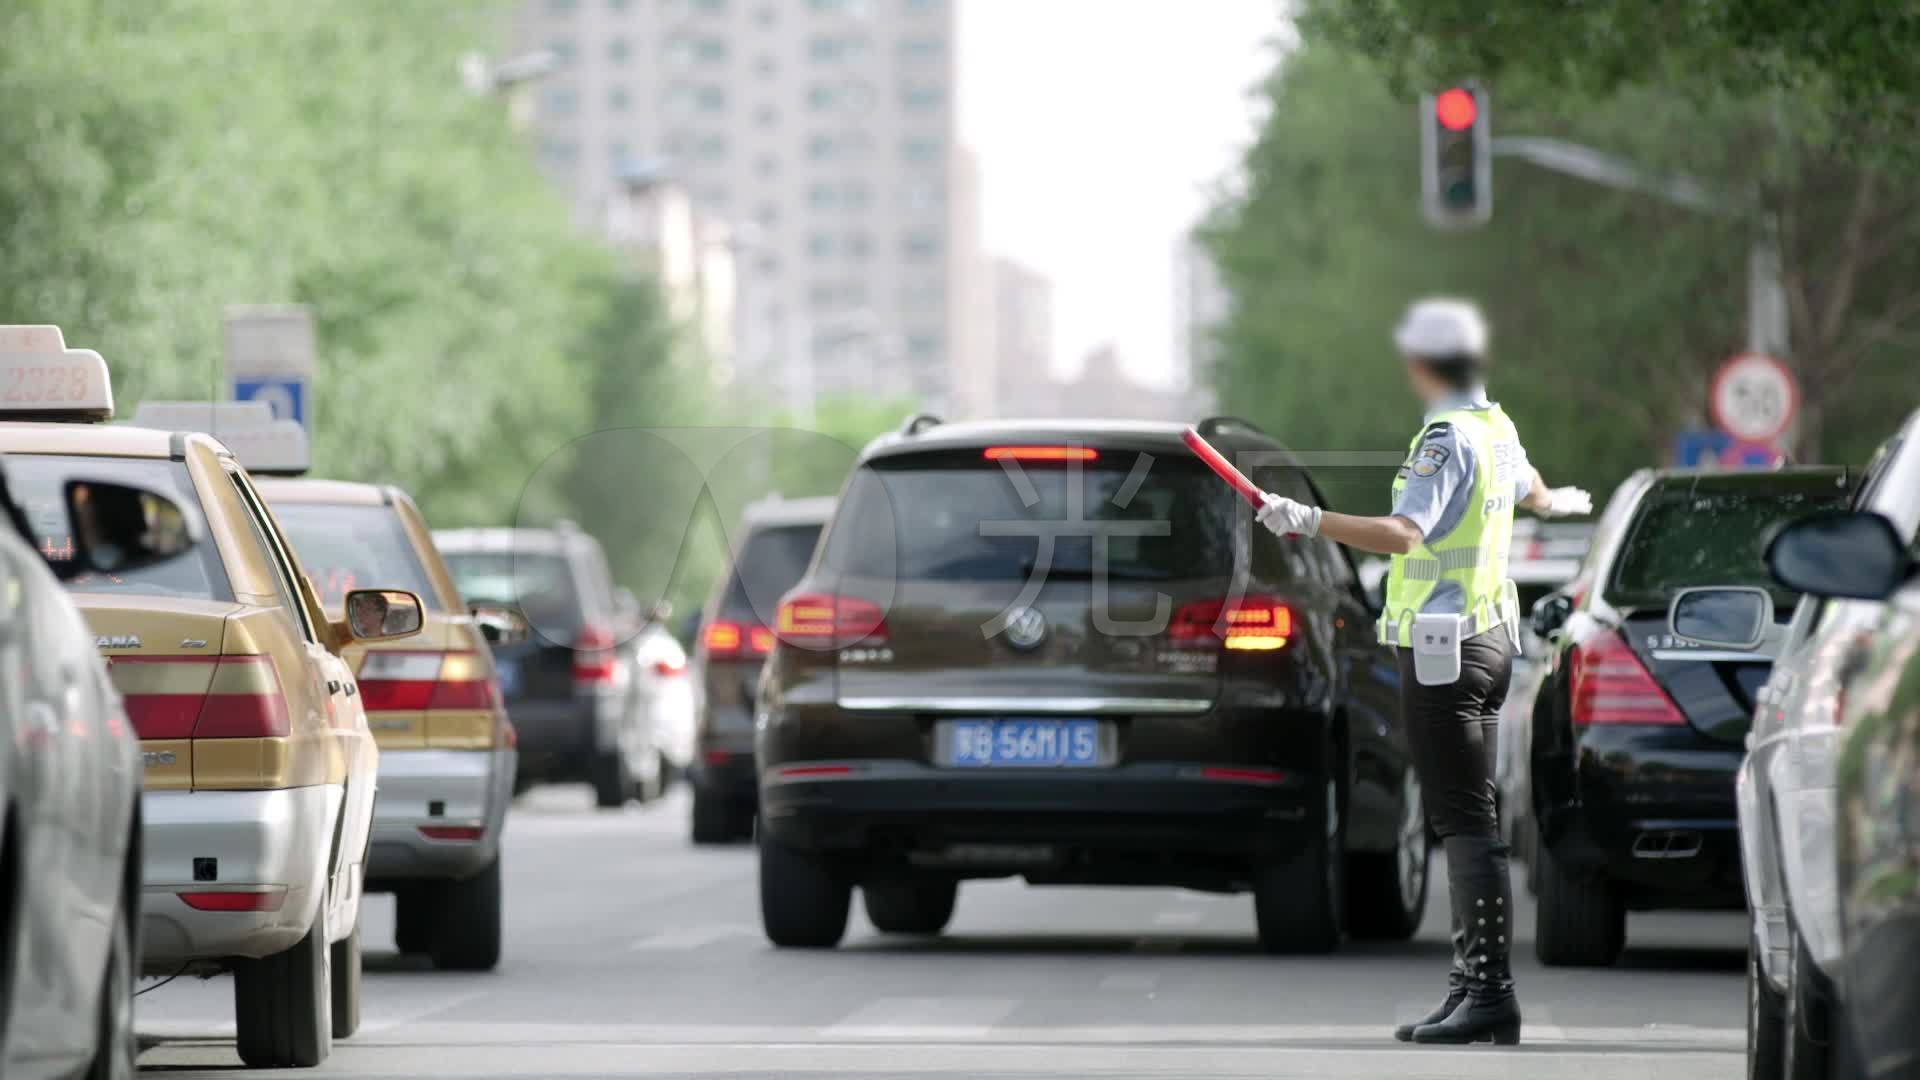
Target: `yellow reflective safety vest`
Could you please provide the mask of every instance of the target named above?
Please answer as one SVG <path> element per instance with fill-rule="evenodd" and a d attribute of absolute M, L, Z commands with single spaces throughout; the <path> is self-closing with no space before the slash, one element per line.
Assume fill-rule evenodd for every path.
<path fill-rule="evenodd" d="M 1420 613 L 1441 582 L 1455 582 L 1465 594 L 1461 612 L 1470 619 L 1460 636 L 1470 638 L 1517 617 L 1517 603 L 1507 577 L 1515 506 L 1516 469 L 1524 458 L 1517 430 L 1497 404 L 1484 409 L 1454 409 L 1432 416 L 1412 440 L 1408 460 L 1393 483 L 1395 505 L 1408 482 L 1409 470 L 1419 467 L 1420 445 L 1430 425 L 1447 421 L 1474 453 L 1475 467 L 1470 503 L 1460 522 L 1445 537 L 1392 558 L 1385 595 L 1385 607 L 1378 626 L 1381 642 L 1410 647 L 1414 616 Z"/>

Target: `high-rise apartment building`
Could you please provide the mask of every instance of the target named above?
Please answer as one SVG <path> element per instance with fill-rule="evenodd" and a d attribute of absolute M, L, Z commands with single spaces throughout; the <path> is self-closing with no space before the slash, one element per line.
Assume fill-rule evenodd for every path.
<path fill-rule="evenodd" d="M 516 26 L 520 48 L 553 50 L 561 62 L 538 90 L 535 126 L 542 163 L 571 196 L 584 223 L 598 227 L 617 192 L 617 175 L 636 161 L 663 168 L 691 193 L 702 213 L 726 218 L 737 259 L 736 385 L 772 396 L 849 392 L 946 406 L 956 358 L 952 276 L 973 262 L 954 254 L 954 0 L 523 0 Z"/>

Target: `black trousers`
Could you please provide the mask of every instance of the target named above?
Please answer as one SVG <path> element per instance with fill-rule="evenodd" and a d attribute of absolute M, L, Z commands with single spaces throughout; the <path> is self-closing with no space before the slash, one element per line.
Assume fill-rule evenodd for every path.
<path fill-rule="evenodd" d="M 1437 836 L 1474 835 L 1499 838 L 1495 780 L 1499 713 L 1508 692 L 1513 656 L 1511 640 L 1502 627 L 1463 641 L 1461 674 L 1452 685 L 1422 686 L 1415 676 L 1412 650 L 1396 649 L 1402 688 L 1402 720 L 1426 804 L 1426 815 Z"/>
<path fill-rule="evenodd" d="M 1397 650 L 1402 686 L 1402 716 L 1428 820 L 1446 849 L 1454 951 L 1450 987 L 1496 997 L 1511 996 L 1509 855 L 1500 838 L 1495 778 L 1499 712 L 1507 694 L 1514 650 L 1505 628 L 1497 628 L 1463 642 L 1461 676 L 1450 685 L 1422 686 L 1415 676 L 1412 650 Z"/>

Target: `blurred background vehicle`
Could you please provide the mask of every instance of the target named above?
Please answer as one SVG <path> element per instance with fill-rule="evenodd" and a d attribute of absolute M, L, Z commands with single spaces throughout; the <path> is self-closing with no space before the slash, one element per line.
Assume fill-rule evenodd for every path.
<path fill-rule="evenodd" d="M 642 651 L 663 628 L 644 616 L 631 594 L 614 586 L 600 541 L 567 522 L 550 529 L 488 528 L 436 531 L 432 537 L 466 603 L 509 607 L 522 614 L 529 630 L 524 640 L 494 647 L 495 671 L 519 745 L 518 790 L 543 782 L 586 781 L 592 785 L 597 805 L 606 809 L 657 797 L 668 783 L 672 742 L 671 722 L 651 714 L 653 678 L 683 678 L 673 673 L 642 672 Z"/>
<path fill-rule="evenodd" d="M 767 936 L 781 946 L 832 946 L 842 937 L 855 885 L 875 926 L 891 932 L 938 933 L 951 917 L 960 880 L 1018 875 L 1035 884 L 1153 884 L 1252 893 L 1260 943 L 1276 952 L 1329 951 L 1343 936 L 1408 937 L 1425 907 L 1429 837 L 1397 714 L 1397 677 L 1348 557 L 1325 539 L 1282 541 L 1250 526 L 1250 513 L 1183 446 L 1177 424 L 1018 421 L 945 424 L 920 416 L 865 450 L 808 574 L 780 604 L 759 704 L 761 910 Z M 1241 421 L 1220 418 L 1199 428 L 1223 452 L 1268 455 L 1249 475 L 1266 490 L 1318 503 L 1311 480 L 1272 439 Z M 1236 550 L 1250 543 L 1250 577 L 1235 589 Z"/>
<path fill-rule="evenodd" d="M 1900 641 L 1911 641 L 1913 624 L 1896 596 L 1920 527 L 1920 416 L 1916 412 L 1870 461 L 1849 513 L 1828 512 L 1790 523 L 1768 552 L 1776 583 L 1806 591 L 1782 632 L 1764 635 L 1764 594 L 1741 610 L 1741 590 L 1701 590 L 1697 602 L 1717 604 L 1717 621 L 1687 625 L 1676 608 L 1673 632 L 1708 648 L 1754 649 L 1778 654 L 1771 676 L 1757 694 L 1749 752 L 1739 774 L 1737 790 L 1751 932 L 1748 966 L 1749 1074 L 1759 1080 L 1823 1078 L 1832 1072 L 1846 1023 L 1840 997 L 1843 969 L 1853 965 L 1873 974 L 1864 994 L 1846 1002 L 1877 1018 L 1876 1057 L 1914 1045 L 1910 1025 L 1885 1021 L 1920 1002 L 1900 988 L 1910 979 L 1888 980 L 1882 961 L 1850 953 L 1841 926 L 1842 893 L 1837 870 L 1836 784 L 1843 742 L 1857 740 L 1854 776 L 1889 801 L 1868 796 L 1861 824 L 1872 859 L 1906 856 L 1885 838 L 1899 829 L 1897 805 L 1916 776 L 1910 727 L 1899 717 Z M 1849 698 L 1876 684 L 1865 669 L 1874 654 L 1886 675 L 1876 690 L 1886 715 L 1870 735 L 1841 722 Z M 1890 923 L 1919 915 L 1920 896 L 1867 889 Z M 1916 946 L 1920 941 L 1890 925 L 1885 934 L 1870 934 L 1875 949 Z M 1892 527 L 1877 527 L 1874 514 Z"/>
<path fill-rule="evenodd" d="M 1520 829 L 1531 841 L 1529 872 L 1538 895 L 1535 953 L 1550 965 L 1610 965 L 1625 946 L 1627 910 L 1738 907 L 1743 903 L 1733 777 L 1744 755 L 1755 693 L 1767 677 L 1771 658 L 1759 652 L 1693 649 L 1674 639 L 1667 629 L 1667 608 L 1682 589 L 1712 585 L 1769 586 L 1760 539 L 1774 526 L 1810 510 L 1844 506 L 1851 492 L 1846 469 L 1790 468 L 1771 472 L 1641 471 L 1614 493 L 1598 527 L 1580 596 L 1552 592 L 1534 608 L 1532 631 L 1551 643 L 1518 768 L 1527 800 L 1513 811 L 1531 817 Z M 1795 598 L 1781 589 L 1776 599 L 1784 613 Z"/>
<path fill-rule="evenodd" d="M 28 506 L 13 502 L 0 460 L 0 806 L 6 810 L 0 833 L 0 1073 L 110 1080 L 132 1076 L 136 1052 L 133 1007 L 141 897 L 140 748 L 87 624 L 59 582 L 86 574 L 124 573 L 180 555 L 194 540 L 182 509 L 155 491 L 81 479 L 50 503 Z M 38 551 L 42 532 L 65 537 L 54 560 Z"/>
<path fill-rule="evenodd" d="M 426 613 L 423 631 L 414 638 L 347 649 L 343 657 L 356 672 L 361 700 L 380 753 L 379 786 L 367 859 L 367 890 L 396 895 L 396 944 L 402 953 L 426 953 L 440 969 L 491 970 L 500 958 L 502 903 L 499 843 L 512 797 L 517 758 L 515 739 L 494 674 L 489 642 L 515 643 L 503 609 L 468 611 L 412 499 L 398 488 L 314 479 L 260 478 L 255 484 L 291 541 L 330 617 L 340 614 L 347 593 L 363 582 L 382 582 L 420 595 Z"/>
<path fill-rule="evenodd" d="M 695 844 L 721 843 L 750 838 L 758 798 L 753 746 L 757 691 L 762 667 L 774 644 L 773 623 L 780 600 L 805 574 L 835 501 L 827 496 L 799 499 L 768 499 L 748 505 L 732 537 L 733 557 L 718 581 L 697 624 L 694 663 L 699 688 L 697 722 L 698 752 L 690 775 L 693 791 L 690 831 Z"/>

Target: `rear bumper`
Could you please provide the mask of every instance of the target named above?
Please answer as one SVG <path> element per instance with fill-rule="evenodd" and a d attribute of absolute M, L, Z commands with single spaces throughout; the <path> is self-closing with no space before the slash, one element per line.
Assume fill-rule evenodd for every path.
<path fill-rule="evenodd" d="M 388 750 L 381 754 L 368 869 L 368 889 L 386 890 L 397 880 L 463 878 L 485 867 L 497 854 L 516 769 L 517 756 L 513 750 Z M 474 839 L 435 837 L 421 830 L 480 828 L 480 835 Z"/>
<path fill-rule="evenodd" d="M 612 701 L 593 695 L 579 695 L 562 699 L 524 699 L 508 702 L 507 709 L 517 737 L 520 772 L 527 778 L 546 780 L 575 780 L 588 778 L 588 765 L 599 746 L 612 744 Z"/>
<path fill-rule="evenodd" d="M 1122 870 L 1093 866 L 1106 857 L 1132 857 L 1144 879 L 1178 881 L 1182 874 L 1155 876 L 1140 861 L 1167 866 L 1240 866 L 1295 850 L 1320 816 L 1326 785 L 1315 775 L 1196 764 L 1155 763 L 1082 770 L 987 770 L 938 768 L 911 762 L 792 762 L 763 770 L 760 787 L 761 820 L 777 841 L 800 849 L 858 851 L 873 859 L 925 860 L 982 844 L 1053 848 L 1051 865 L 1032 867 L 1040 876 L 1072 878 L 1076 863 L 1088 872 L 1087 880 L 1115 880 Z"/>
<path fill-rule="evenodd" d="M 1741 909 L 1746 905 L 1735 786 L 1745 749 L 1714 742 L 1685 729 L 1620 726 L 1610 730 L 1592 729 L 1583 735 L 1578 770 L 1579 803 L 1555 814 L 1552 835 L 1546 838 L 1557 859 L 1568 865 L 1602 873 L 1620 890 L 1629 907 L 1642 910 L 1670 908 Z"/>
<path fill-rule="evenodd" d="M 142 795 L 144 880 L 141 944 L 146 971 L 166 974 L 191 961 L 268 956 L 297 944 L 311 926 L 325 889 L 334 818 L 344 791 L 339 785 L 316 786 L 262 791 L 151 791 Z M 211 911 L 196 909 L 179 897 L 182 892 L 268 892 L 282 897 L 275 911 Z"/>

